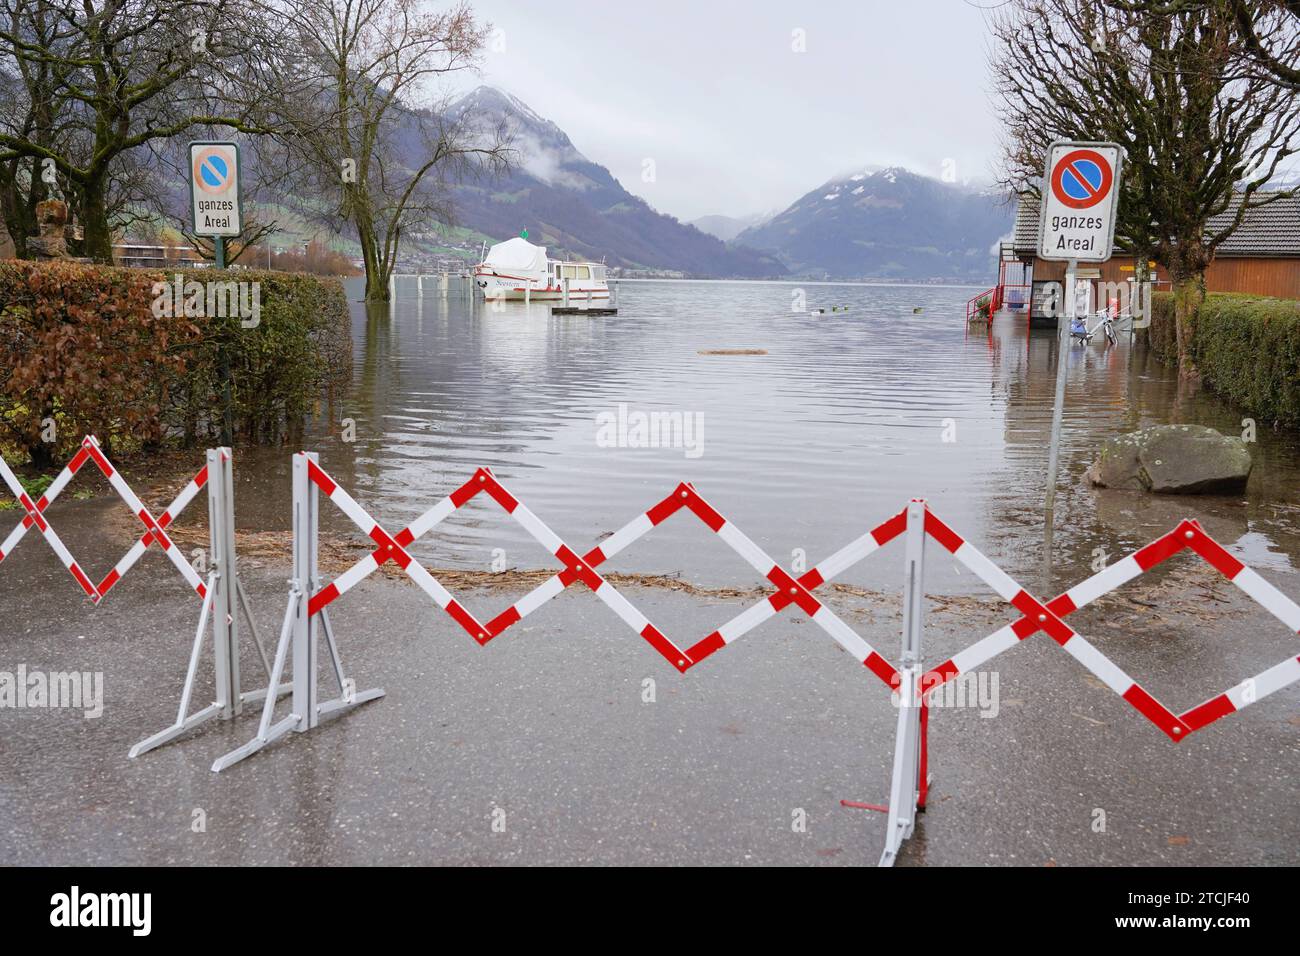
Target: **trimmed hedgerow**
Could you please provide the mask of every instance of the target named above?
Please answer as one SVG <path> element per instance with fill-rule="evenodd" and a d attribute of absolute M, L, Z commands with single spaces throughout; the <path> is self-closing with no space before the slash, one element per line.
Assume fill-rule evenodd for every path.
<path fill-rule="evenodd" d="M 193 322 L 184 318 L 155 320 L 151 313 L 153 275 L 133 270 L 101 268 L 65 262 L 44 263 L 9 261 L 0 263 L 0 345 L 5 359 L 0 368 L 0 441 L 28 454 L 35 465 L 47 466 L 62 458 L 84 433 L 94 433 L 107 443 L 115 437 L 129 434 L 146 443 L 160 441 L 165 427 L 161 413 L 168 383 L 184 375 L 185 356 L 199 343 L 201 332 Z"/>
<path fill-rule="evenodd" d="M 6 357 L 0 368 L 0 444 L 43 466 L 61 461 L 87 432 L 109 445 L 150 446 L 174 437 L 189 442 L 214 440 L 219 433 L 224 405 L 223 366 L 229 366 L 231 407 L 237 439 L 248 443 L 274 442 L 295 430 L 324 391 L 345 384 L 351 373 L 350 317 L 346 298 L 339 280 L 296 274 L 247 270 L 182 270 L 180 291 L 208 288 L 209 283 L 257 283 L 260 312 L 255 323 L 231 308 L 222 317 L 194 313 L 176 293 L 176 274 L 64 262 L 0 261 L 0 346 Z"/>
<path fill-rule="evenodd" d="M 1205 385 L 1263 422 L 1300 426 L 1300 301 L 1270 298 L 1234 293 L 1214 293 L 1207 295 L 1197 317 L 1190 352 Z M 1149 340 L 1154 351 L 1166 362 L 1177 362 L 1173 296 L 1169 293 L 1154 294 Z"/>
<path fill-rule="evenodd" d="M 173 387 L 164 417 L 173 430 L 179 429 L 188 443 L 217 439 L 224 392 L 221 372 L 223 358 L 229 361 L 232 386 L 232 412 L 237 437 L 250 444 L 274 443 L 293 432 L 326 391 L 338 388 L 350 381 L 352 357 L 350 314 L 341 281 L 304 274 L 249 270 L 203 271 L 201 278 L 219 282 L 259 283 L 260 313 L 255 327 L 238 317 L 197 319 L 203 333 L 197 347 L 188 352 L 185 376 Z M 183 273 L 181 277 L 192 281 L 200 276 Z"/>

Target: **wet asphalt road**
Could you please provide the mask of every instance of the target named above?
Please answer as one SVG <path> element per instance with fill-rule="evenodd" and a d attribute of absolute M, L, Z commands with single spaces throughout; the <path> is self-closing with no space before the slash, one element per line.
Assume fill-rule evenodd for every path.
<path fill-rule="evenodd" d="M 590 594 L 573 589 L 481 649 L 408 582 L 371 578 L 332 607 L 345 667 L 361 689 L 381 685 L 388 694 L 305 735 L 293 735 L 218 776 L 210 762 L 254 735 L 255 711 L 130 761 L 129 746 L 173 721 L 198 608 L 166 561 L 154 553 L 94 611 L 39 540 L 24 543 L 28 561 L 6 563 L 0 597 L 0 669 L 104 671 L 107 703 L 98 720 L 67 710 L 0 710 L 0 858 L 17 864 L 875 864 L 883 842 L 884 815 L 840 807 L 840 799 L 886 802 L 895 713 L 882 686 L 809 621 L 788 611 L 681 676 Z M 935 710 L 931 724 L 932 800 L 899 865 L 1300 864 L 1300 687 L 1293 686 L 1175 745 L 1040 634 L 990 663 L 1000 680 L 997 717 L 981 718 L 979 708 Z M 1296 637 L 1225 588 L 1216 622 L 1171 615 L 1143 628 L 1101 608 L 1076 615 L 1076 626 L 1162 699 L 1183 709 L 1295 652 Z M 628 597 L 678 643 L 694 641 L 747 604 L 637 587 Z M 927 661 L 943 659 L 1011 617 L 991 601 L 977 608 L 936 612 L 929 619 Z M 897 656 L 898 598 L 871 602 L 839 594 L 830 602 L 876 647 Z M 277 633 L 287 568 L 245 564 L 244 577 L 267 640 Z M 479 613 L 501 610 L 514 596 L 475 590 L 463 597 Z M 265 680 L 250 645 L 244 652 L 245 690 Z M 797 810 L 806 811 L 806 833 L 791 827 Z M 206 668 L 199 704 L 210 699 L 210 669 Z M 646 679 L 655 681 L 655 702 L 642 701 Z"/>

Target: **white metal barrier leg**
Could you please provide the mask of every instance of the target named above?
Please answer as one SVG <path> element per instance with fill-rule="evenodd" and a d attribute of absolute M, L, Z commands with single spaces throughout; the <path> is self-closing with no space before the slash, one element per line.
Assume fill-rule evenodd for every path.
<path fill-rule="evenodd" d="M 902 652 L 900 672 L 899 706 L 885 846 L 879 866 L 892 866 L 904 841 L 912 835 L 918 806 L 921 798 L 922 696 L 918 681 L 922 672 L 922 640 L 924 624 L 924 600 L 925 502 L 915 499 L 909 503 L 907 514 Z"/>
<path fill-rule="evenodd" d="M 301 596 L 292 623 L 293 711 L 297 718 L 294 730 L 304 732 L 317 725 L 319 718 L 317 695 L 317 626 Z M 294 557 L 294 579 L 300 591 L 308 597 L 316 579 L 318 514 L 318 496 L 315 485 L 310 482 L 304 457 L 296 454 L 293 459 Z"/>
<path fill-rule="evenodd" d="M 299 721 L 298 714 L 292 713 L 273 726 L 271 722 L 274 714 L 275 699 L 270 694 L 264 694 L 263 710 L 257 734 L 251 741 L 214 761 L 211 769 L 216 772 L 244 759 L 295 728 Z M 304 612 L 304 603 L 296 582 L 291 582 L 289 597 L 278 643 L 274 665 L 271 669 L 268 686 L 279 686 L 292 638 L 294 621 L 297 615 Z"/>
<path fill-rule="evenodd" d="M 294 577 L 290 583 L 290 595 L 268 687 L 279 686 L 288 653 L 292 652 L 292 713 L 273 725 L 274 700 L 267 696 L 257 736 L 246 744 L 217 759 L 211 767 L 215 773 L 250 756 L 290 731 L 305 732 L 317 726 L 324 715 L 342 711 L 382 697 L 385 691 L 378 688 L 356 693 L 352 682 L 344 676 L 332 628 L 323 612 L 313 615 L 309 613 L 309 589 L 320 586 L 318 567 L 318 488 L 309 478 L 308 463 L 319 461 L 316 453 L 299 453 L 293 458 L 293 487 Z M 323 702 L 318 699 L 318 617 L 325 628 L 333 670 L 340 686 L 340 697 Z"/>
<path fill-rule="evenodd" d="M 174 724 L 131 747 L 129 757 L 135 757 L 171 741 L 213 718 L 231 719 L 241 712 L 243 703 L 259 700 L 267 694 L 266 689 L 240 694 L 239 657 L 239 613 L 241 605 L 265 664 L 265 653 L 238 576 L 234 533 L 232 455 L 229 448 L 207 450 L 210 545 L 210 571 L 205 598 L 184 684 L 177 719 Z M 216 701 L 187 716 L 195 685 L 201 648 L 210 617 L 212 625 Z M 288 686 L 281 687 L 273 683 L 279 697 L 288 692 Z"/>

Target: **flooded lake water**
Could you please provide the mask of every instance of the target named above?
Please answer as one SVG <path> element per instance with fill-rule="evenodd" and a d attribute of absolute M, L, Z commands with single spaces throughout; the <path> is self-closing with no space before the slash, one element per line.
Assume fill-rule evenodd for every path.
<path fill-rule="evenodd" d="M 397 531 L 483 465 L 580 553 L 645 510 L 685 479 L 778 561 L 788 565 L 799 548 L 810 566 L 918 497 L 1028 587 L 1065 587 L 1088 575 L 1100 548 L 1112 560 L 1191 516 L 1256 566 L 1286 573 L 1300 565 L 1300 439 L 1260 426 L 1249 493 L 1245 498 L 1159 498 L 1087 488 L 1081 478 L 1105 436 L 1151 423 L 1196 422 L 1240 434 L 1242 416 L 1207 393 L 1181 395 L 1176 377 L 1123 334 L 1119 346 L 1067 347 L 1067 401 L 1055 530 L 1049 545 L 1043 524 L 1045 481 L 1058 344 L 1051 330 L 1027 330 L 1023 316 L 999 317 L 990 332 L 964 325 L 965 302 L 979 289 L 964 287 L 622 280 L 616 317 L 550 316 L 550 303 L 492 305 L 403 283 L 389 313 L 354 305 L 355 380 L 330 421 L 315 422 L 305 444 L 388 530 Z M 475 501 L 412 549 L 428 565 L 488 569 L 499 546 L 511 568 L 552 566 L 554 562 L 495 507 Z M 615 570 L 680 573 L 701 584 L 761 583 L 734 553 L 683 512 L 610 563 Z M 613 447 L 599 423 L 619 418 L 639 413 L 681 413 L 692 425 L 690 447 Z M 287 524 L 288 456 L 282 449 L 245 456 L 241 470 Z M 895 587 L 901 573 L 899 560 L 876 557 L 845 577 L 858 584 Z M 936 559 L 934 585 L 959 590 L 983 588 Z M 355 421 L 356 441 L 342 442 L 339 418 Z M 791 311 L 797 295 L 823 314 Z M 704 354 L 711 350 L 761 350 L 766 354 Z"/>

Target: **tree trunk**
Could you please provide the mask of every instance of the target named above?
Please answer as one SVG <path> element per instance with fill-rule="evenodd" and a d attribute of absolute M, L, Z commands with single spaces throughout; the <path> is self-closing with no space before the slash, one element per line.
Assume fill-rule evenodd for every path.
<path fill-rule="evenodd" d="M 81 188 L 83 225 L 84 230 L 83 255 L 96 261 L 113 265 L 112 234 L 108 220 L 106 199 L 107 179 L 96 177 L 83 184 Z"/>
<path fill-rule="evenodd" d="M 27 238 L 36 234 L 37 228 L 34 204 L 44 198 L 44 190 L 38 179 L 25 196 L 16 179 L 16 161 L 12 161 L 0 179 L 0 213 L 3 217 L 5 227 L 13 245 L 15 258 L 28 259 Z"/>
<path fill-rule="evenodd" d="M 1194 378 L 1198 375 L 1192 351 L 1193 342 L 1198 314 L 1205 297 L 1204 272 L 1187 274 L 1173 274 L 1172 283 L 1175 305 L 1176 338 L 1179 374 L 1180 378 Z"/>
<path fill-rule="evenodd" d="M 1205 273 L 1211 261 L 1211 253 L 1201 241 L 1181 242 L 1165 248 L 1165 261 L 1170 275 L 1175 304 L 1175 325 L 1179 372 L 1180 378 L 1197 378 L 1197 372 L 1193 353 L 1196 324 L 1200 308 L 1205 296 Z"/>
<path fill-rule="evenodd" d="M 366 279 L 365 298 L 367 302 L 387 302 L 391 299 L 388 278 L 385 274 L 379 242 L 379 238 L 373 225 L 368 218 L 359 216 L 357 221 L 359 243 L 361 247 Z"/>

